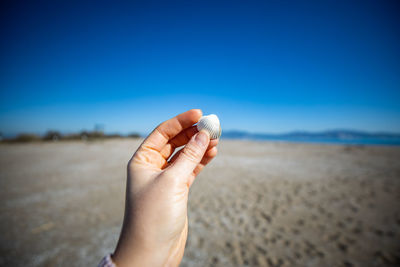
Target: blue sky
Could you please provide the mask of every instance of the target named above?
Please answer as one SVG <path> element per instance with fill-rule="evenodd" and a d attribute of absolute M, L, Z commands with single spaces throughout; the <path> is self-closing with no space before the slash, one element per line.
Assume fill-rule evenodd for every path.
<path fill-rule="evenodd" d="M 22 132 L 41 133 L 51 129 L 67 132 L 93 129 L 95 124 L 103 124 L 107 132 L 148 132 L 161 121 L 190 108 L 201 108 L 206 113 L 216 113 L 220 118 L 224 130 L 235 129 L 257 132 L 283 132 L 295 130 L 315 131 L 340 128 L 374 131 L 400 132 L 400 5 L 395 1 L 231 1 L 224 2 L 208 1 L 145 1 L 124 3 L 115 1 L 81 2 L 77 1 L 21 2 L 4 0 L 1 4 L 0 79 L 0 132 L 6 135 Z"/>

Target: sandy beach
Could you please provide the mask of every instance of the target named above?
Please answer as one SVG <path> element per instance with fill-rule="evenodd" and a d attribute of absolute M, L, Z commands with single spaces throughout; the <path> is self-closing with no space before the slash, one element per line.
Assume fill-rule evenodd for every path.
<path fill-rule="evenodd" d="M 197 178 L 191 190 L 189 202 L 189 235 L 184 257 L 181 266 L 385 266 L 400 266 L 400 147 L 325 145 L 221 140 L 219 147 L 219 155 Z M 0 266 L 95 266 L 105 254 L 113 251 L 119 234 L 123 215 L 126 172 L 126 164 L 142 140 L 117 139 L 106 141 L 84 142 L 59 142 L 0 145 Z"/>

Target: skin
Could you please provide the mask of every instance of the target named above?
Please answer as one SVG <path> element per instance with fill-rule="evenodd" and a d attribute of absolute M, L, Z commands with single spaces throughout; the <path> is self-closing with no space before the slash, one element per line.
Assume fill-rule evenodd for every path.
<path fill-rule="evenodd" d="M 189 190 L 197 176 L 205 166 L 216 156 L 218 140 L 210 140 L 208 133 L 204 131 L 198 132 L 193 124 L 197 123 L 202 115 L 201 110 L 193 109 L 178 115 L 171 119 L 160 124 L 144 141 L 128 163 L 128 169 L 126 193 L 126 201 L 124 222 L 118 244 L 112 258 L 118 267 L 133 266 L 178 266 L 182 260 L 188 232 L 187 206 Z M 170 159 L 177 147 L 186 146 Z"/>

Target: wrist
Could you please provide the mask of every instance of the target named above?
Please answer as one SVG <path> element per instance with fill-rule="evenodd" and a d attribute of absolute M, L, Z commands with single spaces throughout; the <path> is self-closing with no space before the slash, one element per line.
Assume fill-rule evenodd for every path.
<path fill-rule="evenodd" d="M 117 267 L 130 267 L 143 266 L 143 267 L 152 266 L 150 267 L 164 266 L 168 259 L 169 251 L 170 249 L 154 245 L 147 244 L 136 239 L 132 239 L 128 240 L 120 240 L 115 251 L 112 256 L 113 261 Z"/>

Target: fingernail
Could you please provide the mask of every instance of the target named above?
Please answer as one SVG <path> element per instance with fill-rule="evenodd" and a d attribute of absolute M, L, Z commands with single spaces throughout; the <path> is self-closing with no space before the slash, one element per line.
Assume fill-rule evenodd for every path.
<path fill-rule="evenodd" d="M 209 139 L 208 135 L 205 131 L 201 131 L 196 135 L 195 140 L 200 146 L 204 146 L 207 145 L 208 139 Z"/>

